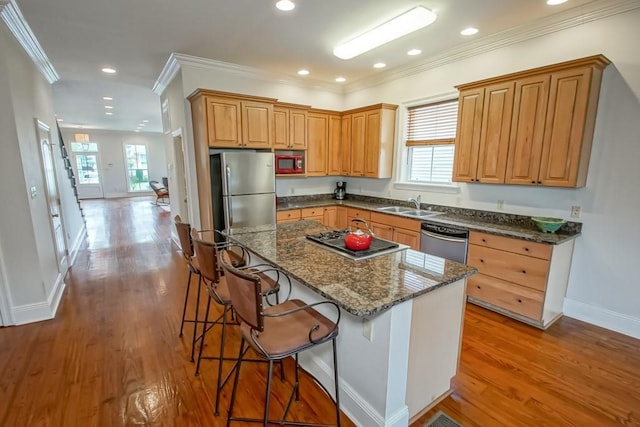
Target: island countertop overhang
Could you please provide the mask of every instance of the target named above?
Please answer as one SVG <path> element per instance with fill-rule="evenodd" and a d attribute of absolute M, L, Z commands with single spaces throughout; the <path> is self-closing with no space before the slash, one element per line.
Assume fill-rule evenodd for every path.
<path fill-rule="evenodd" d="M 364 260 L 353 260 L 334 253 L 307 240 L 304 235 L 332 230 L 314 221 L 300 221 L 291 223 L 283 223 L 273 227 L 249 228 L 234 231 L 229 237 L 233 241 L 242 245 L 262 259 L 285 271 L 294 279 L 327 299 L 335 302 L 346 311 L 358 317 L 367 317 L 375 315 L 403 302 L 427 293 L 470 276 L 476 272 L 474 268 L 409 249 Z"/>

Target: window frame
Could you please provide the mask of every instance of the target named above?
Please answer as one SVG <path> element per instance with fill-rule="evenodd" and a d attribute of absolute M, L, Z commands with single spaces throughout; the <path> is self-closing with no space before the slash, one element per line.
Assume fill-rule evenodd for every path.
<path fill-rule="evenodd" d="M 127 152 L 127 146 L 144 146 L 147 159 L 147 174 L 150 180 L 149 173 L 151 169 L 150 164 L 149 148 L 147 143 L 139 142 L 123 142 L 122 144 L 124 164 L 125 179 L 126 185 L 127 193 L 139 193 L 152 192 L 151 187 L 137 190 L 132 190 L 130 187 L 130 178 L 128 165 Z"/>

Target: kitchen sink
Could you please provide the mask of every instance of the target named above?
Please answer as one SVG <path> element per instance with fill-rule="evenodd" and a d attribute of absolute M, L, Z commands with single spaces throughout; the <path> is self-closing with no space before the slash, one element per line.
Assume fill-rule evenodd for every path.
<path fill-rule="evenodd" d="M 400 215 L 413 217 L 416 218 L 424 218 L 442 214 L 444 212 L 438 212 L 426 210 L 417 210 L 413 208 L 406 207 L 392 206 L 387 207 L 377 208 L 378 212 L 379 211 L 391 213 L 395 213 Z"/>
<path fill-rule="evenodd" d="M 442 214 L 444 212 L 438 212 L 423 210 L 410 210 L 412 211 L 407 211 L 400 213 L 403 215 L 415 217 L 420 218 L 422 218 L 434 216 Z"/>
<path fill-rule="evenodd" d="M 415 209 L 406 207 L 390 206 L 388 207 L 377 208 L 378 212 L 379 211 L 394 213 L 399 213 L 403 214 L 407 212 L 415 211 Z"/>

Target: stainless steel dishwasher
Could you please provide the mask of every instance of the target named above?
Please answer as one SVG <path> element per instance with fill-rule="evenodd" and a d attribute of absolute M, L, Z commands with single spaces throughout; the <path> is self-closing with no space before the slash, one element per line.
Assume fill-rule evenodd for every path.
<path fill-rule="evenodd" d="M 421 229 L 420 251 L 429 254 L 462 263 L 466 263 L 467 248 L 469 232 L 465 229 L 428 222 L 422 222 Z"/>

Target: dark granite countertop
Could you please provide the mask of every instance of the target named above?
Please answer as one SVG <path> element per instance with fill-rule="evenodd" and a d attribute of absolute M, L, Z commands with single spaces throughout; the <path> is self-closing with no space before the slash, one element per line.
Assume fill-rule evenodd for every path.
<path fill-rule="evenodd" d="M 279 224 L 272 230 L 246 228 L 234 231 L 231 239 L 243 245 L 266 261 L 286 271 L 302 284 L 310 288 L 324 297 L 335 302 L 346 311 L 356 316 L 367 317 L 384 311 L 395 305 L 455 282 L 476 273 L 476 269 L 468 266 L 408 249 L 367 259 L 355 261 L 321 247 L 307 240 L 304 235 L 331 230 L 313 220 Z"/>
<path fill-rule="evenodd" d="M 399 214 L 378 211 L 377 209 L 387 206 L 407 206 L 403 202 L 391 200 L 385 200 L 381 203 L 378 198 L 368 198 L 372 200 L 336 200 L 328 198 L 288 201 L 279 201 L 277 208 L 278 211 L 305 208 L 337 205 L 362 209 L 424 221 L 445 225 L 457 226 L 470 230 L 483 232 L 526 240 L 556 245 L 575 238 L 581 234 L 581 224 L 568 222 L 558 233 L 545 233 L 538 230 L 529 217 L 492 212 L 426 205 L 426 210 L 440 211 L 440 214 L 420 219 Z M 425 203 L 421 208 L 425 210 Z"/>

